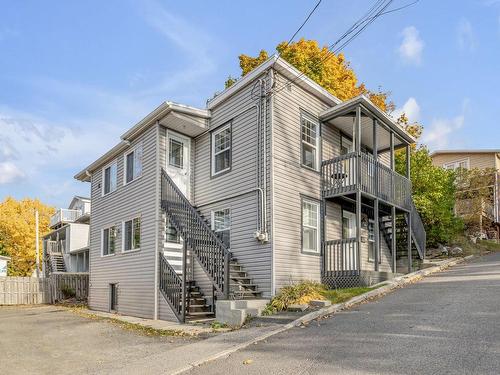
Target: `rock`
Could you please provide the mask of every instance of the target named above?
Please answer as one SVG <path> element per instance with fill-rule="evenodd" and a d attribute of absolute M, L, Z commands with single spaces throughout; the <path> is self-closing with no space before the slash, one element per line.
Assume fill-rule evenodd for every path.
<path fill-rule="evenodd" d="M 449 254 L 449 250 L 448 247 L 440 245 L 439 244 L 439 249 L 441 254 L 443 255 L 447 255 Z"/>
<path fill-rule="evenodd" d="M 306 304 L 292 304 L 287 307 L 287 311 L 294 312 L 301 312 L 307 309 L 308 307 L 308 305 Z"/>
<path fill-rule="evenodd" d="M 316 307 L 326 307 L 331 305 L 331 301 L 329 300 L 311 300 L 309 303 L 309 305 Z"/>
<path fill-rule="evenodd" d="M 454 255 L 462 254 L 463 253 L 463 249 L 459 247 L 453 247 L 451 250 L 451 254 Z"/>

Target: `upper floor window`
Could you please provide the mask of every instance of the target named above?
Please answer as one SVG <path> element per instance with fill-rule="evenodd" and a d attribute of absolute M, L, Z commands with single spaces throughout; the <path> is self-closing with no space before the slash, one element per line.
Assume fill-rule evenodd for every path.
<path fill-rule="evenodd" d="M 444 164 L 443 163 L 443 168 L 445 169 L 452 170 L 469 169 L 469 159 L 465 159 L 465 160 L 456 161 Z"/>
<path fill-rule="evenodd" d="M 116 241 L 117 233 L 116 226 L 113 226 L 103 229 L 102 234 L 102 255 L 104 256 L 108 255 L 112 255 L 115 253 L 116 245 Z"/>
<path fill-rule="evenodd" d="M 310 200 L 305 200 L 305 198 L 302 202 L 302 250 L 305 252 L 319 253 L 320 251 L 320 206 L 317 202 Z"/>
<path fill-rule="evenodd" d="M 232 141 L 231 124 L 228 124 L 217 130 L 212 133 L 212 175 L 216 175 L 231 169 L 231 155 Z"/>
<path fill-rule="evenodd" d="M 301 118 L 301 161 L 302 165 L 315 170 L 319 170 L 319 166 L 320 162 L 319 157 L 320 157 L 319 150 L 319 125 L 318 121 L 302 113 Z"/>
<path fill-rule="evenodd" d="M 228 247 L 230 246 L 230 238 L 231 220 L 231 216 L 230 209 L 222 209 L 220 210 L 212 211 L 212 228 L 221 238 L 224 244 Z"/>
<path fill-rule="evenodd" d="M 184 144 L 180 141 L 176 139 L 170 138 L 169 141 L 169 165 L 172 166 L 183 169 L 182 168 L 184 167 L 184 162 L 183 158 L 184 154 Z"/>
<path fill-rule="evenodd" d="M 124 162 L 124 166 L 125 174 L 124 172 L 125 179 L 125 183 L 128 183 L 141 176 L 142 174 L 142 156 L 143 154 L 142 145 L 138 145 L 135 149 L 125 155 Z"/>
<path fill-rule="evenodd" d="M 140 249 L 141 235 L 141 221 L 140 216 L 131 220 L 125 221 L 123 224 L 123 251 L 138 250 Z"/>
<path fill-rule="evenodd" d="M 117 163 L 116 161 L 107 167 L 103 169 L 103 187 L 102 194 L 105 195 L 112 192 L 116 190 L 117 186 Z"/>

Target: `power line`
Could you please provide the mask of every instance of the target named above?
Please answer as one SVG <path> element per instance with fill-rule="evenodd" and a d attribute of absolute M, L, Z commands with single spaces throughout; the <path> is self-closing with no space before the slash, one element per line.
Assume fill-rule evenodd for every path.
<path fill-rule="evenodd" d="M 357 21 L 333 43 L 328 48 L 326 52 L 326 56 L 317 61 L 315 65 L 323 63 L 333 56 L 336 53 L 346 46 L 380 16 L 381 13 L 391 4 L 393 0 L 378 0 L 368 11 L 366 14 Z M 284 89 L 287 85 L 292 84 L 306 75 L 304 71 L 290 82 L 285 83 L 279 88 L 274 91 L 274 93 L 278 93 Z M 337 50 L 335 47 L 346 38 L 348 38 Z"/>
<path fill-rule="evenodd" d="M 319 0 L 315 6 L 308 15 L 301 25 L 292 36 L 289 40 L 286 45 L 289 45 L 293 40 L 297 34 L 298 34 L 308 21 L 312 15 L 316 10 L 319 6 L 321 4 L 322 0 Z"/>
<path fill-rule="evenodd" d="M 417 0 L 400 7 L 388 10 L 387 9 L 393 0 L 385 1 L 387 0 L 378 0 L 366 13 L 366 14 L 357 21 L 333 43 L 328 48 L 326 52 L 326 56 L 318 61 L 318 59 L 316 64 L 323 63 L 339 52 L 349 44 L 370 25 L 378 18 L 384 15 L 405 9 L 419 2 L 419 0 Z M 294 83 L 305 75 L 303 72 L 291 81 L 283 84 L 282 87 L 270 91 L 270 94 L 277 93 L 281 91 L 290 84 Z M 347 38 L 348 39 L 339 46 L 337 45 Z"/>

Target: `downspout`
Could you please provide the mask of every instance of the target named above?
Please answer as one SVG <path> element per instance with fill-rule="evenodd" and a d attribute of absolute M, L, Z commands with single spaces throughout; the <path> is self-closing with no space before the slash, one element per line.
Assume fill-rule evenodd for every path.
<path fill-rule="evenodd" d="M 156 138 L 156 153 L 155 188 L 155 231 L 154 229 L 155 237 L 155 244 L 154 275 L 154 315 L 153 319 L 158 321 L 158 314 L 159 306 L 158 301 L 159 295 L 158 291 L 159 273 L 159 239 L 160 211 L 159 213 L 160 207 L 159 202 L 161 198 L 160 195 L 159 183 L 160 179 L 160 157 L 159 153 L 160 141 L 159 142 L 160 134 L 160 127 L 159 122 L 157 119 Z"/>
<path fill-rule="evenodd" d="M 272 95 L 269 95 L 270 105 L 270 112 L 269 116 L 270 122 L 269 126 L 270 128 L 270 178 L 271 200 L 270 206 L 271 218 L 271 282 L 271 286 L 270 291 L 273 296 L 275 292 L 275 267 L 274 244 L 274 208 L 274 164 L 274 139 L 273 130 L 274 108 L 274 99 Z M 271 90 L 274 86 L 274 71 L 272 67 L 269 71 L 270 75 L 270 84 Z"/>

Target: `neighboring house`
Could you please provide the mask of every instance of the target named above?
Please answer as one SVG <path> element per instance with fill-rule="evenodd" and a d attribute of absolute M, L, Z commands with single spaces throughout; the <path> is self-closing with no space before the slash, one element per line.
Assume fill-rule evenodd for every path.
<path fill-rule="evenodd" d="M 214 299 L 236 299 L 269 298 L 284 286 L 304 279 L 321 281 L 333 287 L 375 283 L 411 269 L 413 262 L 425 254 L 425 232 L 412 201 L 410 180 L 394 171 L 394 150 L 408 148 L 414 139 L 363 95 L 343 103 L 283 60 L 274 56 L 208 102 L 204 110 L 166 101 L 125 133 L 118 144 L 74 177 L 91 183 L 92 208 L 90 234 L 90 287 L 89 304 L 91 308 L 148 318 L 173 320 L 214 315 Z"/>
<path fill-rule="evenodd" d="M 438 150 L 431 153 L 432 160 L 434 165 L 448 169 L 459 171 L 461 169 L 487 169 L 492 171 L 491 175 L 484 177 L 485 186 L 483 186 L 489 190 L 489 194 L 481 193 L 480 202 L 475 198 L 473 192 L 469 190 L 467 186 L 457 185 L 458 192 L 455 210 L 457 214 L 468 219 L 472 212 L 478 211 L 477 207 L 481 208 L 478 213 L 476 219 L 479 226 L 479 231 L 490 237 L 499 239 L 500 230 L 500 149 L 482 149 L 477 150 Z"/>
<path fill-rule="evenodd" d="M 89 234 L 90 222 L 91 202 L 89 198 L 75 196 L 67 209 L 62 208 L 57 210 L 54 215 L 50 218 L 50 227 L 52 231 L 43 237 L 43 274 L 46 276 L 53 272 L 89 272 Z"/>
<path fill-rule="evenodd" d="M 0 277 L 4 277 L 7 276 L 7 272 L 8 262 L 12 259 L 9 257 L 0 255 Z"/>

